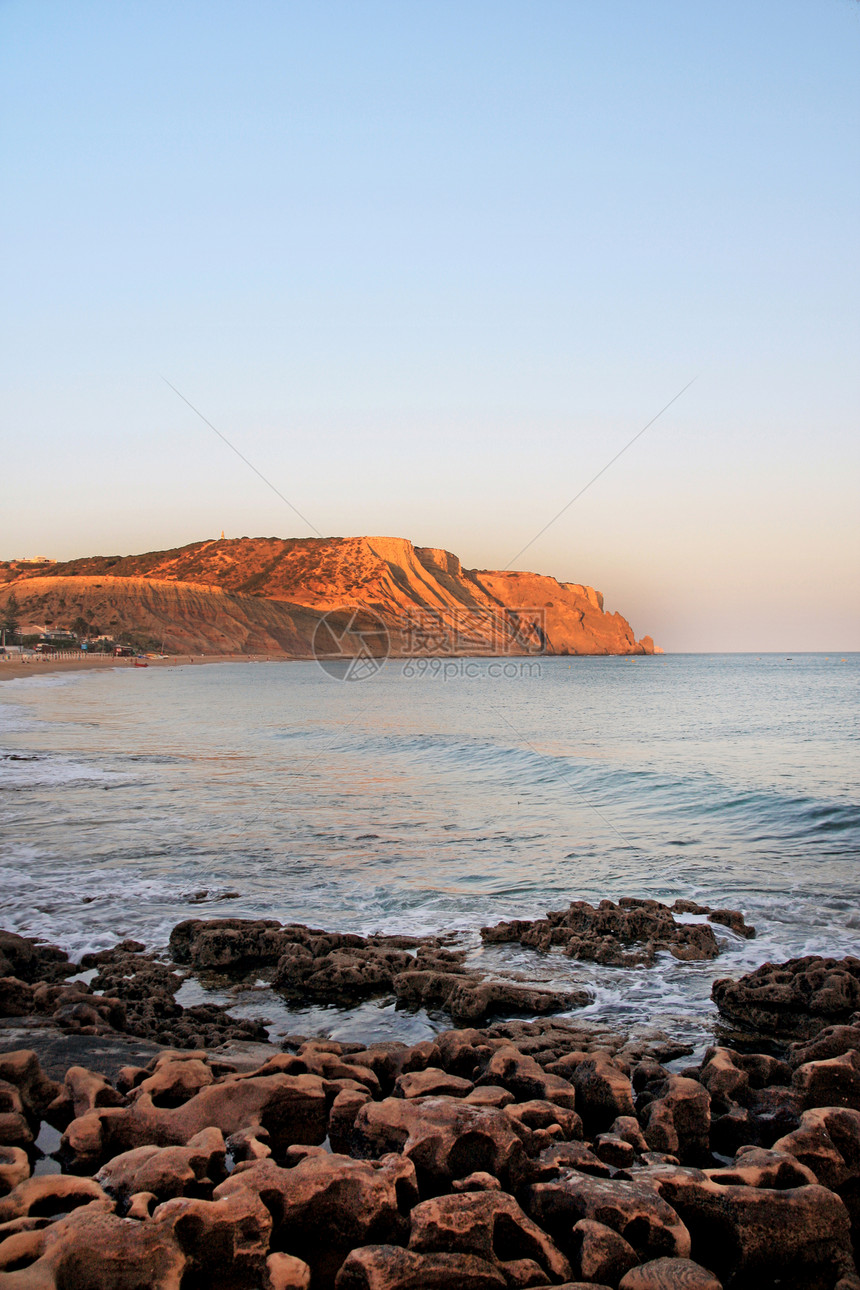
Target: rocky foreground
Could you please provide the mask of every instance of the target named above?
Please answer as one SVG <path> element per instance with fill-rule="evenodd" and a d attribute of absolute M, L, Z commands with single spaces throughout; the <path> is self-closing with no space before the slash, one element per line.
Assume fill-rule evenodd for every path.
<path fill-rule="evenodd" d="M 803 958 L 714 984 L 714 999 L 737 1038 L 690 1062 L 690 1050 L 651 1029 L 620 1035 L 549 1013 L 572 1010 L 578 1000 L 473 972 L 461 952 L 435 938 L 352 937 L 264 920 L 189 920 L 173 930 L 169 965 L 129 941 L 76 965 L 54 948 L 0 932 L 0 1009 L 13 1024 L 48 1027 L 69 1044 L 148 1044 L 153 1052 L 121 1066 L 41 1064 L 33 1050 L 0 1051 L 0 1290 L 203 1290 L 484 1290 L 553 1285 L 638 1290 L 860 1290 L 855 1261 L 860 1240 L 860 959 Z M 258 1043 L 265 1030 L 215 1007 L 183 1009 L 174 999 L 183 971 L 240 973 L 262 971 L 286 997 L 340 1000 L 390 993 L 406 1002 L 432 1002 L 455 1023 L 426 1042 L 362 1044 L 293 1037 L 279 1048 Z M 649 964 L 661 950 L 683 959 L 713 957 L 721 949 L 714 928 L 751 935 L 739 913 L 628 901 L 594 907 L 575 901 L 567 911 L 483 930 L 486 942 L 515 940 L 541 954 L 555 946 L 571 957 Z M 97 973 L 87 984 L 70 980 L 85 963 Z M 533 1019 L 492 1021 L 514 1010 Z"/>

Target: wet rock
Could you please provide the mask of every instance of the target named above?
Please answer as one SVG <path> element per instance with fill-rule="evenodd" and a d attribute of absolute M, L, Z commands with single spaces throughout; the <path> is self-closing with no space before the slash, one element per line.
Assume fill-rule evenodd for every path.
<path fill-rule="evenodd" d="M 707 1089 L 697 1081 L 672 1074 L 656 1088 L 656 1097 L 642 1111 L 640 1119 L 650 1149 L 676 1155 L 681 1161 L 694 1163 L 709 1158 L 710 1099 Z"/>
<path fill-rule="evenodd" d="M 843 1108 L 816 1108 L 803 1113 L 799 1128 L 775 1143 L 774 1151 L 790 1154 L 810 1170 L 822 1186 L 836 1190 L 849 1180 L 860 1177 L 860 1111 Z"/>
<path fill-rule="evenodd" d="M 852 1050 L 837 1057 L 804 1063 L 796 1068 L 793 1078 L 793 1085 L 799 1096 L 802 1111 L 817 1107 L 848 1107 L 860 1111 L 860 1053 Z"/>
<path fill-rule="evenodd" d="M 264 1076 L 231 1076 L 200 1091 L 179 1107 L 156 1107 L 148 1093 L 140 1093 L 130 1106 L 92 1111 L 72 1121 L 63 1137 L 63 1149 L 74 1162 L 77 1170 L 96 1168 L 117 1153 L 148 1145 L 185 1145 L 206 1127 L 216 1125 L 228 1136 L 247 1129 L 265 1128 L 276 1150 L 281 1150 L 293 1143 L 322 1143 L 327 1133 L 327 1100 L 325 1083 L 317 1076 L 308 1075 L 291 1076 L 278 1073 Z"/>
<path fill-rule="evenodd" d="M 555 991 L 503 981 L 485 981 L 480 973 L 456 974 L 449 972 L 412 970 L 398 974 L 393 981 L 393 989 L 399 1000 L 410 1005 L 444 1009 L 456 1020 L 468 1023 L 479 1021 L 492 1014 L 518 1011 L 540 1015 L 586 1005 L 590 1000 L 588 993 L 582 990 Z"/>
<path fill-rule="evenodd" d="M 30 1167 L 28 1155 L 22 1148 L 13 1146 L 0 1146 L 0 1197 L 7 1194 L 30 1176 Z"/>
<path fill-rule="evenodd" d="M 527 1160 L 521 1134 L 503 1111 L 473 1106 L 461 1099 L 430 1098 L 417 1101 L 389 1098 L 379 1102 L 370 1102 L 361 1108 L 356 1119 L 353 1137 L 354 1153 L 361 1158 L 379 1158 L 391 1152 L 400 1152 L 414 1162 L 422 1195 L 432 1195 L 446 1188 L 456 1179 L 478 1172 L 487 1172 L 500 1179 L 504 1186 L 515 1186 L 525 1172 Z"/>
<path fill-rule="evenodd" d="M 559 1074 L 566 1072 L 576 1095 L 576 1105 L 584 1124 L 588 1136 L 608 1130 L 617 1117 L 635 1117 L 632 1087 L 628 1077 L 607 1054 L 599 1052 L 590 1055 L 574 1054 L 553 1065 L 551 1069 Z"/>
<path fill-rule="evenodd" d="M 267 1274 L 267 1290 L 310 1290 L 311 1282 L 311 1268 L 303 1261 L 287 1253 L 277 1252 L 269 1255 L 266 1262 Z"/>
<path fill-rule="evenodd" d="M 596 908 L 583 901 L 573 901 L 566 911 L 550 912 L 544 920 L 516 920 L 481 929 L 481 936 L 485 943 L 517 942 L 540 951 L 546 951 L 552 946 L 560 946 L 568 956 L 617 966 L 652 965 L 659 950 L 667 950 L 675 957 L 685 960 L 698 960 L 716 957 L 719 947 L 711 927 L 704 923 L 677 923 L 670 908 L 656 901 L 623 898 L 616 904 L 605 899 Z M 742 916 L 736 915 L 742 925 Z"/>
<path fill-rule="evenodd" d="M 614 1230 L 602 1223 L 587 1219 L 577 1221 L 573 1228 L 572 1243 L 574 1251 L 573 1262 L 575 1273 L 585 1282 L 596 1282 L 616 1285 L 626 1272 L 640 1262 L 632 1246 Z"/>
<path fill-rule="evenodd" d="M 709 922 L 724 926 L 746 939 L 755 939 L 756 932 L 755 928 L 746 924 L 743 914 L 738 911 L 723 909 L 709 911 L 707 916 Z"/>
<path fill-rule="evenodd" d="M 628 1272 L 620 1282 L 619 1290 L 722 1290 L 721 1282 L 707 1269 L 691 1260 L 663 1258 L 640 1265 Z"/>
<path fill-rule="evenodd" d="M 370 1094 L 365 1091 L 344 1089 L 338 1093 L 332 1105 L 329 1118 L 329 1138 L 333 1152 L 348 1154 L 351 1148 L 356 1118 L 364 1105 L 371 1100 Z"/>
<path fill-rule="evenodd" d="M 636 1152 L 633 1145 L 628 1141 L 613 1134 L 602 1134 L 595 1137 L 593 1145 L 595 1153 L 599 1159 L 615 1168 L 626 1169 L 634 1163 Z"/>
<path fill-rule="evenodd" d="M 0 1199 L 0 1224 L 19 1218 L 34 1215 L 41 1217 L 64 1213 L 95 1201 L 101 1202 L 102 1208 L 110 1209 L 114 1208 L 102 1188 L 92 1179 L 58 1175 L 48 1175 L 28 1178 L 20 1183 L 6 1196 Z"/>
<path fill-rule="evenodd" d="M 809 1062 L 838 1057 L 852 1050 L 860 1052 L 860 1024 L 826 1026 L 812 1039 L 804 1043 L 795 1043 L 791 1045 L 788 1065 L 793 1068 Z"/>
<path fill-rule="evenodd" d="M 544 1070 L 534 1059 L 523 1054 L 513 1045 L 498 1048 L 493 1054 L 480 1081 L 484 1084 L 500 1086 L 507 1089 L 518 1099 L 538 1099 L 556 1103 L 560 1106 L 574 1110 L 576 1099 L 574 1088 L 568 1080 Z"/>
<path fill-rule="evenodd" d="M 350 1249 L 367 1244 L 405 1244 L 409 1231 L 408 1211 L 419 1199 L 413 1164 L 400 1156 L 390 1156 L 379 1161 L 362 1161 L 325 1152 L 308 1156 L 287 1170 L 268 1160 L 240 1166 L 214 1191 L 217 1199 L 232 1197 L 249 1192 L 261 1198 L 272 1217 L 275 1242 L 307 1262 L 320 1285 L 329 1285 Z"/>
<path fill-rule="evenodd" d="M 777 1189 L 718 1183 L 697 1170 L 662 1166 L 648 1171 L 658 1189 L 694 1235 L 696 1257 L 722 1280 L 741 1285 L 756 1284 L 756 1280 L 799 1287 L 833 1283 L 842 1272 L 853 1270 L 849 1216 L 842 1201 L 834 1193 L 816 1185 Z"/>
<path fill-rule="evenodd" d="M 860 1006 L 860 959 L 849 957 L 839 959 L 816 956 L 806 956 L 778 964 L 767 963 L 736 981 L 725 979 L 714 981 L 712 996 L 722 1014 L 751 1031 L 809 1039 L 831 1024 L 848 1020 Z"/>
<path fill-rule="evenodd" d="M 409 1099 L 426 1096 L 441 1096 L 464 1097 L 471 1093 L 474 1087 L 471 1081 L 449 1074 L 438 1068 L 428 1067 L 424 1071 L 407 1073 L 399 1076 L 395 1083 L 393 1095 Z"/>
<path fill-rule="evenodd" d="M 277 963 L 282 954 L 285 941 L 280 923 L 276 920 L 265 919 L 255 920 L 229 919 L 188 919 L 176 925 L 171 932 L 169 942 L 170 953 L 174 962 L 212 970 L 247 968 Z"/>
<path fill-rule="evenodd" d="M 157 1232 L 166 1245 L 176 1244 L 186 1260 L 183 1284 L 202 1285 L 240 1290 L 245 1287 L 259 1285 L 265 1275 L 272 1231 L 272 1217 L 260 1197 L 249 1188 L 210 1200 L 183 1197 L 169 1200 L 156 1208 L 151 1221 L 140 1225 L 144 1230 Z"/>
<path fill-rule="evenodd" d="M 48 1106 L 60 1091 L 60 1085 L 48 1078 L 42 1070 L 36 1055 L 32 1050 L 16 1050 L 0 1054 L 0 1081 L 15 1086 L 20 1096 L 24 1113 L 30 1120 L 37 1121 L 42 1119 Z"/>
<path fill-rule="evenodd" d="M 0 1145 L 26 1147 L 32 1143 L 34 1136 L 24 1112 L 24 1104 L 19 1091 L 15 1085 L 0 1080 Z"/>
<path fill-rule="evenodd" d="M 0 977 L 11 977 L 32 985 L 42 981 L 59 982 L 78 971 L 76 965 L 70 962 L 67 955 L 56 947 L 33 938 L 23 937 L 0 929 Z"/>
<path fill-rule="evenodd" d="M 687 1258 L 690 1253 L 690 1233 L 673 1207 L 647 1183 L 598 1178 L 566 1170 L 556 1179 L 536 1183 L 527 1188 L 524 1206 L 533 1219 L 553 1237 L 562 1250 L 569 1251 L 569 1234 L 580 1219 L 588 1219 L 604 1224 L 623 1237 L 642 1259 L 666 1256 Z"/>
<path fill-rule="evenodd" d="M 805 1186 L 820 1181 L 813 1172 L 787 1151 L 769 1150 L 753 1147 L 745 1147 L 738 1153 L 734 1163 L 723 1167 L 704 1170 L 704 1177 L 723 1186 L 736 1185 L 780 1190 Z"/>
<path fill-rule="evenodd" d="M 25 1016 L 31 1014 L 34 1010 L 34 991 L 32 986 L 14 977 L 0 977 L 0 1016 Z"/>
<path fill-rule="evenodd" d="M 393 1246 L 371 1245 L 353 1251 L 345 1261 L 336 1278 L 336 1290 L 505 1290 L 508 1284 L 503 1274 L 492 1264 L 473 1255 L 455 1254 L 423 1254 Z"/>
<path fill-rule="evenodd" d="M 532 1165 L 529 1176 L 535 1181 L 557 1178 L 563 1170 L 572 1169 L 605 1179 L 613 1175 L 613 1168 L 599 1158 L 585 1142 L 570 1141 L 568 1142 L 556 1142 L 542 1150 Z"/>
<path fill-rule="evenodd" d="M 210 1194 L 215 1184 L 223 1178 L 225 1171 L 225 1143 L 220 1129 L 208 1127 L 191 1139 L 186 1147 L 166 1147 L 142 1146 L 114 1157 L 103 1166 L 96 1176 L 96 1181 L 105 1191 L 124 1203 L 135 1193 L 148 1192 L 161 1201 L 184 1195 L 201 1196 Z"/>
<path fill-rule="evenodd" d="M 583 1135 L 582 1122 L 577 1113 L 556 1103 L 538 1099 L 533 1099 L 528 1101 L 510 1105 L 504 1108 L 506 1115 L 520 1125 L 531 1131 L 544 1130 L 552 1131 L 553 1136 L 565 1141 L 581 1139 Z"/>
<path fill-rule="evenodd" d="M 154 1223 L 128 1222 L 94 1204 L 88 1204 L 42 1229 L 7 1238 L 0 1246 L 0 1270 L 11 1290 L 69 1290 L 74 1286 L 89 1290 L 142 1290 L 157 1286 L 159 1290 L 178 1290 L 188 1261 L 169 1233 Z"/>
<path fill-rule="evenodd" d="M 545 1233 L 523 1211 L 513 1197 L 497 1191 L 481 1191 L 442 1196 L 422 1202 L 412 1211 L 409 1248 L 424 1253 L 461 1253 L 475 1255 L 505 1272 L 512 1263 L 531 1262 L 553 1282 L 568 1280 L 571 1270 L 567 1260 Z"/>

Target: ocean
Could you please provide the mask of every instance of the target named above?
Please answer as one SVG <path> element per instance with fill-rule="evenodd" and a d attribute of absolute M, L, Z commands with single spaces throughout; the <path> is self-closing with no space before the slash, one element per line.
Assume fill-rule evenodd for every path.
<path fill-rule="evenodd" d="M 719 655 L 390 662 L 362 680 L 336 679 L 311 662 L 210 664 L 45 674 L 0 683 L 0 927 L 54 941 L 75 956 L 131 936 L 163 951 L 172 925 L 187 917 L 270 917 L 359 933 L 460 931 L 473 964 L 544 984 L 585 984 L 594 1001 L 575 1016 L 625 1026 L 650 1022 L 700 1046 L 713 1040 L 712 980 L 803 953 L 860 953 L 858 749 L 857 701 L 860 654 L 835 655 Z M 691 899 L 743 911 L 759 933 L 751 942 L 717 927 L 723 953 L 711 963 L 680 963 L 664 954 L 652 968 L 605 968 L 511 946 L 481 947 L 478 929 L 485 924 L 624 895 Z M 259 982 L 237 994 L 215 978 L 184 984 L 179 1001 L 230 1000 L 237 1015 L 266 1016 L 274 1038 L 289 1032 L 417 1040 L 450 1023 L 444 1017 L 400 1010 L 384 999 L 351 1010 L 287 1007 Z"/>

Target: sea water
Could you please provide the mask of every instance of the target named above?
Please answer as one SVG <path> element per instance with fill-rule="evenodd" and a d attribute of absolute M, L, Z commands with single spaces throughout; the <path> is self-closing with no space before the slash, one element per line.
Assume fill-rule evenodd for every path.
<path fill-rule="evenodd" d="M 59 943 L 74 957 L 131 936 L 163 952 L 172 926 L 189 916 L 263 916 L 356 932 L 458 933 L 475 966 L 547 985 L 586 985 L 593 1001 L 579 1017 L 623 1025 L 650 1022 L 702 1043 L 713 1033 L 712 982 L 791 955 L 860 953 L 857 687 L 860 656 L 833 654 L 445 661 L 435 666 L 392 662 L 360 680 L 336 679 L 311 662 L 199 664 L 38 675 L 0 683 L 0 927 Z M 625 894 L 742 909 L 759 934 L 749 942 L 720 927 L 721 955 L 707 963 L 680 963 L 663 953 L 653 968 L 611 969 L 510 946 L 481 947 L 480 926 Z M 181 1001 L 232 997 L 237 1015 L 268 1015 L 276 1036 L 288 1030 L 418 1038 L 445 1023 L 445 1018 L 397 1011 L 390 1001 L 374 1002 L 351 1014 L 335 1009 L 286 1009 L 263 987 L 230 997 L 222 981 L 184 986 Z"/>

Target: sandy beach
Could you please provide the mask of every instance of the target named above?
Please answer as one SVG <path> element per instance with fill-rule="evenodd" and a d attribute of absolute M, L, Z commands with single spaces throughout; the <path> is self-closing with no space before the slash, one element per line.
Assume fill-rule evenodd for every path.
<path fill-rule="evenodd" d="M 208 655 L 179 655 L 153 659 L 117 658 L 109 655 L 84 658 L 56 658 L 48 657 L 26 662 L 0 660 L 0 681 L 12 680 L 55 672 L 69 672 L 110 668 L 128 668 L 144 662 L 151 667 L 167 667 L 219 663 L 252 663 L 289 661 L 293 656 L 270 654 L 266 655 L 212 654 Z"/>

